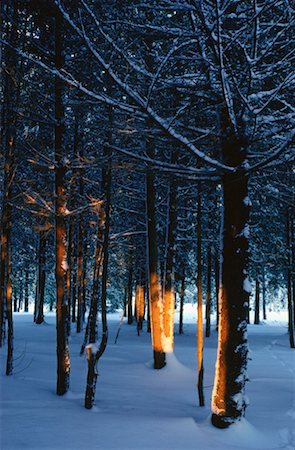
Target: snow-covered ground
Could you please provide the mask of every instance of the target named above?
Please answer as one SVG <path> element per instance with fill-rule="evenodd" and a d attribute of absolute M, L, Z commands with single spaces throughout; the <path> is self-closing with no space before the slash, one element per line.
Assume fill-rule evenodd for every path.
<path fill-rule="evenodd" d="M 31 314 L 15 314 L 15 374 L 10 377 L 5 377 L 5 349 L 1 352 L 1 433 L 0 446 L 1 450 L 36 449 L 68 450 L 81 449 L 138 449 L 186 449 L 213 450 L 276 449 L 295 450 L 295 353 L 289 347 L 285 314 L 271 313 L 269 324 L 249 325 L 249 340 L 251 352 L 248 372 L 250 381 L 247 385 L 247 392 L 250 402 L 245 419 L 227 430 L 216 430 L 210 423 L 210 397 L 212 388 L 217 336 L 215 330 L 205 341 L 205 408 L 199 408 L 196 387 L 196 328 L 194 322 L 196 308 L 186 304 L 184 335 L 175 337 L 175 355 L 168 358 L 168 365 L 159 372 L 152 368 L 150 337 L 145 331 L 138 338 L 135 325 L 124 324 L 118 342 L 114 345 L 120 314 L 109 314 L 110 335 L 108 347 L 99 364 L 100 374 L 97 386 L 96 405 L 91 411 L 83 408 L 86 373 L 86 357 L 78 357 L 82 336 L 73 332 L 70 339 L 71 355 L 71 389 L 63 398 L 55 395 L 56 364 L 55 359 L 55 317 L 51 314 L 46 315 L 46 323 L 38 326 L 33 324 Z"/>

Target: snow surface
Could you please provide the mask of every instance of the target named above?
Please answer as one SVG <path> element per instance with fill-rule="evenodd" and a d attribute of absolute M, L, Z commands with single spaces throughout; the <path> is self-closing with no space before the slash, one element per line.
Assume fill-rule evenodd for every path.
<path fill-rule="evenodd" d="M 175 337 L 175 354 L 168 355 L 168 364 L 163 370 L 155 371 L 152 367 L 150 337 L 145 330 L 138 338 L 135 324 L 130 326 L 124 323 L 116 346 L 114 342 L 121 314 L 109 315 L 110 334 L 108 348 L 99 363 L 99 375 L 96 396 L 96 405 L 91 411 L 83 408 L 86 373 L 86 357 L 78 357 L 83 335 L 77 335 L 74 331 L 70 339 L 71 361 L 71 381 L 70 390 L 63 398 L 55 395 L 56 360 L 55 355 L 55 318 L 53 314 L 46 314 L 46 323 L 38 326 L 32 323 L 32 314 L 15 314 L 15 375 L 5 377 L 5 349 L 2 350 L 1 381 L 1 431 L 0 446 L 1 450 L 38 449 L 66 450 L 85 449 L 155 449 L 243 450 L 250 449 L 277 450 L 282 449 L 295 450 L 295 431 L 294 427 L 295 411 L 295 352 L 289 349 L 286 320 L 286 314 L 269 313 L 270 322 L 249 326 L 250 359 L 248 371 L 250 381 L 247 385 L 246 393 L 250 400 L 245 419 L 226 430 L 218 430 L 210 424 L 210 399 L 213 383 L 213 373 L 216 353 L 217 335 L 213 326 L 211 337 L 205 339 L 204 369 L 205 408 L 198 407 L 196 384 L 196 306 L 186 304 L 184 335 Z"/>

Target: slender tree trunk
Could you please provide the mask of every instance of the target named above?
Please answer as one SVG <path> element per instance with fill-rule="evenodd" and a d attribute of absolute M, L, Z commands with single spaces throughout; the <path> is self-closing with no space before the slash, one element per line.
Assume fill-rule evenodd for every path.
<path fill-rule="evenodd" d="M 166 267 L 165 274 L 164 297 L 163 317 L 165 340 L 165 352 L 169 353 L 173 352 L 174 340 L 174 322 L 175 300 L 175 280 L 174 271 L 175 249 L 175 234 L 177 215 L 176 209 L 177 207 L 177 189 L 174 180 L 170 180 L 168 197 L 167 238 L 167 246 Z"/>
<path fill-rule="evenodd" d="M 247 176 L 243 170 L 243 166 L 246 162 L 246 150 L 240 146 L 240 142 L 231 132 L 222 145 L 223 156 L 226 164 L 242 168 L 232 173 L 226 173 L 223 177 L 223 237 L 222 262 L 220 306 L 219 333 L 216 368 L 212 400 L 212 422 L 216 427 L 225 428 L 243 416 L 246 405 L 244 394 L 248 353 L 247 338 L 247 311 L 249 300 L 247 273 L 248 255 L 248 234 L 249 202 L 244 201 L 248 196 L 248 181 Z M 228 131 L 229 125 L 225 123 L 223 129 Z"/>
<path fill-rule="evenodd" d="M 36 303 L 36 316 L 35 320 L 36 324 L 40 324 L 44 322 L 44 305 L 45 283 L 46 276 L 45 267 L 45 263 L 46 241 L 46 237 L 45 233 L 41 232 L 40 231 L 39 240 L 38 262 L 38 266 L 37 293 L 38 295 Z"/>
<path fill-rule="evenodd" d="M 144 285 L 143 281 L 142 276 L 141 276 L 137 283 L 135 300 L 136 310 L 136 314 L 137 330 L 138 336 L 140 335 L 140 331 L 141 331 L 143 327 L 144 307 L 144 298 L 145 294 L 144 289 Z"/>
<path fill-rule="evenodd" d="M 6 309 L 8 330 L 7 333 L 7 354 L 6 371 L 6 375 L 12 375 L 13 369 L 13 337 L 14 339 L 13 330 L 13 324 L 12 301 L 12 294 L 11 271 L 11 248 L 10 244 L 11 240 L 10 236 L 11 230 L 11 225 L 9 225 L 9 229 L 7 231 L 7 241 L 8 243 L 6 251 Z"/>
<path fill-rule="evenodd" d="M 260 322 L 260 284 L 258 279 L 256 279 L 255 288 L 255 313 L 254 324 L 259 324 Z"/>
<path fill-rule="evenodd" d="M 102 311 L 101 315 L 102 319 L 102 337 L 99 348 L 94 344 L 90 343 L 86 348 L 87 352 L 87 358 L 88 366 L 87 381 L 85 397 L 85 409 L 92 409 L 95 399 L 96 386 L 98 373 L 97 372 L 97 364 L 100 358 L 106 349 L 108 338 L 107 315 L 107 307 L 106 303 L 107 297 L 107 284 L 108 262 L 109 239 L 110 223 L 111 192 L 111 155 L 109 155 L 109 161 L 104 186 L 105 184 L 105 224 L 103 246 L 102 280 L 101 293 L 101 305 Z"/>
<path fill-rule="evenodd" d="M 68 314 L 67 299 L 65 291 L 66 283 L 67 261 L 67 242 L 65 216 L 66 206 L 66 190 L 64 182 L 65 174 L 65 169 L 63 157 L 64 114 L 63 97 L 63 83 L 56 75 L 55 80 L 55 117 L 56 121 L 55 128 L 55 159 L 56 163 L 55 170 L 55 250 L 56 262 L 55 267 L 56 289 L 56 321 L 57 343 L 57 394 L 62 395 L 66 393 L 69 387 L 70 363 L 67 330 L 67 320 Z M 64 59 L 63 55 L 62 20 L 61 14 L 57 11 L 55 17 L 55 66 L 58 70 L 62 69 Z"/>
<path fill-rule="evenodd" d="M 208 258 L 207 265 L 208 263 L 207 270 L 207 282 L 206 303 L 206 337 L 210 337 L 211 325 L 211 276 L 212 266 L 211 268 L 212 262 L 211 264 L 212 258 L 211 253 L 211 249 L 209 246 L 208 253 Z"/>
<path fill-rule="evenodd" d="M 27 312 L 29 311 L 29 273 L 27 270 L 25 273 L 25 281 L 24 298 L 24 311 Z"/>
<path fill-rule="evenodd" d="M 219 252 L 216 252 L 215 259 L 215 287 L 216 315 L 216 330 L 218 330 L 219 314 L 219 296 L 220 276 L 220 263 Z"/>
<path fill-rule="evenodd" d="M 78 265 L 77 264 L 73 264 L 72 271 L 72 288 L 71 301 L 72 299 L 71 308 L 71 319 L 72 323 L 75 323 L 76 321 L 76 317 L 77 289 L 77 267 L 74 267 Z M 77 263 L 77 255 L 75 255 L 75 259 Z"/>
<path fill-rule="evenodd" d="M 291 250 L 291 262 L 292 282 L 292 300 L 291 300 L 293 311 L 293 327 L 295 327 L 295 245 L 294 226 L 294 222 L 295 222 L 294 218 L 294 214 L 293 212 L 293 216 L 290 217 L 290 230 Z"/>
<path fill-rule="evenodd" d="M 202 290 L 202 231 L 201 227 L 202 223 L 202 206 L 201 187 L 199 182 L 198 190 L 197 211 L 197 286 L 198 304 L 197 327 L 197 350 L 198 372 L 198 380 L 197 384 L 198 388 L 199 406 L 204 406 L 205 404 L 203 388 L 203 378 L 204 374 L 203 357 L 203 313 Z"/>
<path fill-rule="evenodd" d="M 90 308 L 83 343 L 80 352 L 80 357 L 83 353 L 88 343 L 95 343 L 97 339 L 97 320 L 98 308 L 99 286 L 99 282 L 101 274 L 101 268 L 103 255 L 102 250 L 103 252 L 102 246 L 103 230 L 105 218 L 104 209 L 102 205 L 98 213 L 97 232 L 97 236 L 95 254 L 94 260 L 93 279 L 93 283 Z"/>
<path fill-rule="evenodd" d="M 180 306 L 179 325 L 179 334 L 183 334 L 183 310 L 184 306 L 185 290 L 185 269 L 183 269 L 181 278 L 180 297 Z"/>
<path fill-rule="evenodd" d="M 17 312 L 18 309 L 17 304 L 18 304 L 17 297 L 17 293 L 16 289 L 14 289 L 13 294 L 13 312 Z"/>
<path fill-rule="evenodd" d="M 291 262 L 292 264 L 291 257 L 291 252 L 292 248 L 291 243 L 291 222 L 290 211 L 288 208 L 287 212 L 286 223 L 286 239 L 288 256 L 287 279 L 287 289 L 288 311 L 288 322 L 289 340 L 291 348 L 295 348 L 295 341 L 294 318 L 294 314 L 293 307 L 294 307 L 292 299 L 292 281 Z"/>
<path fill-rule="evenodd" d="M 23 272 L 24 271 L 20 270 L 20 275 L 19 296 L 19 302 L 18 311 L 21 311 L 23 306 Z"/>
<path fill-rule="evenodd" d="M 107 345 L 108 339 L 107 312 L 107 289 L 108 271 L 109 249 L 110 220 L 111 206 L 111 194 L 112 172 L 112 154 L 109 148 L 104 148 L 104 155 L 108 157 L 108 164 L 105 171 L 103 167 L 102 176 L 102 191 L 104 196 L 105 222 L 103 237 L 102 256 L 101 299 L 102 336 L 99 347 L 92 343 L 87 346 L 87 357 L 88 367 L 87 380 L 84 405 L 86 409 L 92 409 L 95 399 L 96 386 L 98 373 L 97 372 L 97 364 L 105 350 Z M 111 106 L 108 109 L 108 130 L 106 134 L 106 142 L 111 145 L 112 141 L 113 112 Z M 107 93 L 110 94 L 112 89 L 112 85 L 109 77 L 108 76 L 106 81 L 107 87 Z"/>
<path fill-rule="evenodd" d="M 133 263 L 132 252 L 130 249 L 129 258 L 129 265 L 128 284 L 128 291 L 127 310 L 127 314 L 128 318 L 127 322 L 128 324 L 132 324 L 133 322 L 132 307 L 132 303 L 133 283 Z"/>
<path fill-rule="evenodd" d="M 83 229 L 82 218 L 79 219 L 78 234 L 78 253 L 77 276 L 78 293 L 77 300 L 77 325 L 76 329 L 77 333 L 80 333 L 82 328 L 82 305 L 83 283 Z"/>
<path fill-rule="evenodd" d="M 66 281 L 67 303 L 67 309 L 68 307 L 67 316 L 67 324 L 68 328 L 67 330 L 68 336 L 70 335 L 71 331 L 71 316 L 72 294 L 72 260 L 73 238 L 73 224 L 71 216 L 69 219 L 68 234 L 68 245 L 67 254 L 68 262 L 68 269 L 66 273 Z"/>
<path fill-rule="evenodd" d="M 265 269 L 263 265 L 262 272 L 262 294 L 263 312 L 263 320 L 265 320 L 267 319 L 266 310 L 266 293 L 265 276 Z"/>

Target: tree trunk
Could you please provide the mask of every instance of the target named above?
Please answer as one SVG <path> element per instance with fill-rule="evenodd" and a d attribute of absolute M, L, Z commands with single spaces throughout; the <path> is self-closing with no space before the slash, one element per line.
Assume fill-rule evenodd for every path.
<path fill-rule="evenodd" d="M 210 337 L 211 325 L 211 269 L 212 271 L 211 264 L 211 259 L 212 261 L 211 254 L 211 249 L 209 246 L 208 253 L 208 258 L 207 265 L 208 263 L 207 270 L 207 282 L 206 303 L 206 337 Z"/>
<path fill-rule="evenodd" d="M 40 231 L 39 240 L 38 263 L 38 271 L 37 288 L 36 311 L 36 315 L 35 320 L 36 324 L 40 324 L 44 322 L 44 305 L 45 283 L 46 274 L 45 269 L 45 263 L 46 241 L 46 237 L 45 233 L 41 232 Z"/>
<path fill-rule="evenodd" d="M 101 298 L 102 337 L 99 347 L 90 342 L 89 346 L 87 348 L 87 355 L 88 367 L 87 380 L 84 405 L 86 409 L 92 409 L 95 399 L 96 386 L 98 373 L 97 372 L 97 364 L 100 358 L 106 349 L 108 338 L 107 313 L 107 290 L 108 270 L 109 248 L 110 221 L 111 203 L 112 164 L 112 154 L 109 148 L 104 148 L 104 154 L 108 159 L 108 163 L 106 171 L 103 166 L 102 175 L 102 191 L 104 198 L 105 223 L 103 236 L 102 257 Z M 106 142 L 111 146 L 112 139 L 113 112 L 111 106 L 108 109 L 108 130 L 106 134 Z M 111 81 L 108 76 L 106 81 L 107 87 L 107 93 L 110 94 L 112 89 Z"/>
<path fill-rule="evenodd" d="M 25 273 L 25 281 L 24 298 L 24 312 L 28 312 L 29 310 L 29 273 L 27 270 Z"/>
<path fill-rule="evenodd" d="M 180 305 L 179 324 L 179 334 L 183 334 L 183 310 L 184 306 L 185 290 L 185 269 L 183 269 L 181 279 L 180 298 Z"/>
<path fill-rule="evenodd" d="M 77 303 L 77 318 L 76 329 L 77 333 L 80 333 L 82 328 L 82 305 L 83 283 L 83 224 L 82 220 L 83 221 L 82 217 L 79 218 L 78 235 L 78 252 L 77 275 L 77 284 L 78 288 Z"/>
<path fill-rule="evenodd" d="M 248 350 L 247 341 L 247 311 L 249 299 L 249 282 L 247 278 L 248 248 L 248 232 L 249 204 L 246 200 L 248 196 L 248 180 L 242 166 L 246 163 L 246 153 L 235 136 L 230 134 L 222 146 L 224 161 L 229 165 L 242 168 L 232 173 L 223 174 L 223 194 L 224 198 L 223 221 L 223 246 L 222 251 L 221 294 L 219 298 L 219 333 L 216 368 L 212 401 L 212 423 L 216 426 L 222 428 L 227 427 L 244 415 L 246 404 L 244 393 L 246 374 Z M 224 126 L 225 131 L 228 126 Z"/>
<path fill-rule="evenodd" d="M 292 259 L 291 253 L 292 249 L 291 238 L 291 220 L 290 211 L 288 208 L 287 212 L 286 223 L 286 239 L 288 256 L 287 279 L 287 289 L 288 311 L 288 322 L 289 340 L 291 348 L 295 348 L 295 342 L 294 317 L 292 293 L 292 278 L 291 263 L 292 265 L 291 257 Z"/>
<path fill-rule="evenodd" d="M 198 388 L 199 406 L 204 406 L 205 404 L 203 388 L 203 378 L 204 374 L 203 359 L 203 318 L 202 285 L 202 228 L 201 230 L 202 220 L 201 187 L 199 182 L 198 190 L 197 209 L 197 287 L 198 305 L 197 309 L 198 313 L 197 318 L 197 351 L 198 373 L 198 380 L 197 384 Z"/>
<path fill-rule="evenodd" d="M 163 316 L 165 340 L 165 352 L 169 353 L 173 352 L 174 340 L 174 321 L 175 299 L 175 280 L 174 271 L 175 249 L 175 234 L 177 215 L 176 210 L 177 204 L 177 189 L 174 180 L 170 180 L 168 198 L 167 237 L 167 246 L 166 267 L 165 274 L 164 297 Z M 171 163 L 175 163 L 174 158 Z"/>
<path fill-rule="evenodd" d="M 97 378 L 98 375 L 97 370 L 97 364 L 100 358 L 106 349 L 108 338 L 107 315 L 107 307 L 106 303 L 107 297 L 107 283 L 108 261 L 109 240 L 110 222 L 111 192 L 111 155 L 109 155 L 109 160 L 105 183 L 105 224 L 103 245 L 102 254 L 103 252 L 102 275 L 101 298 L 101 306 L 102 310 L 101 314 L 102 320 L 102 337 L 99 348 L 95 344 L 91 343 L 86 347 L 87 351 L 87 359 L 88 365 L 87 382 L 85 396 L 85 409 L 90 409 L 94 406 Z"/>
<path fill-rule="evenodd" d="M 216 315 L 216 330 L 218 330 L 219 314 L 219 296 L 220 276 L 220 263 L 219 252 L 216 252 L 215 259 L 215 287 Z"/>
<path fill-rule="evenodd" d="M 156 219 L 155 201 L 154 178 L 153 170 L 148 167 L 146 177 L 146 195 L 147 217 L 147 230 L 148 248 L 149 276 L 150 314 L 151 326 L 152 342 L 154 358 L 154 369 L 160 369 L 165 366 L 165 354 L 163 344 L 162 300 L 158 274 L 158 257 L 157 242 Z M 147 154 L 151 159 L 153 156 L 153 142 L 151 138 L 147 138 Z"/>
<path fill-rule="evenodd" d="M 128 291 L 127 310 L 127 314 L 128 318 L 127 322 L 128 324 L 132 324 L 133 322 L 132 307 L 132 303 L 133 283 L 133 263 L 132 252 L 130 249 L 129 258 L 129 264 L 128 283 Z"/>
<path fill-rule="evenodd" d="M 254 324 L 259 324 L 260 322 L 260 284 L 258 279 L 256 279 L 255 288 L 255 313 Z"/>
<path fill-rule="evenodd" d="M 262 272 L 262 294 L 263 312 L 263 320 L 265 320 L 267 319 L 266 310 L 266 293 L 265 276 L 265 269 L 263 265 Z"/>
<path fill-rule="evenodd" d="M 67 242 L 65 216 L 66 206 L 66 189 L 64 184 L 65 172 L 65 167 L 63 157 L 64 112 L 63 99 L 63 83 L 56 75 L 55 80 L 55 184 L 55 250 L 56 262 L 55 267 L 56 289 L 56 321 L 57 343 L 57 394 L 62 395 L 66 393 L 69 387 L 70 363 L 67 330 L 67 319 L 68 315 L 67 306 L 67 298 L 65 294 L 67 265 Z M 61 15 L 57 10 L 55 18 L 55 66 L 58 70 L 62 69 L 64 59 L 62 45 L 62 20 Z"/>
<path fill-rule="evenodd" d="M 144 286 L 141 278 L 138 282 L 137 284 L 136 291 L 135 303 L 136 307 L 136 312 L 137 330 L 138 336 L 139 336 L 143 326 L 144 308 L 144 297 L 145 293 L 144 292 Z"/>

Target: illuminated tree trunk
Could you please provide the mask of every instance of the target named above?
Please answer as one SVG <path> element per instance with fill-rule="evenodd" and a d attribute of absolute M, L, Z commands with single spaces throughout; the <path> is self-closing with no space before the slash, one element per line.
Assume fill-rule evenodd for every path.
<path fill-rule="evenodd" d="M 55 266 L 56 290 L 56 321 L 57 343 L 57 394 L 62 395 L 66 393 L 69 387 L 70 363 L 67 330 L 67 320 L 68 316 L 67 305 L 67 299 L 65 290 L 66 284 L 67 260 L 67 242 L 65 216 L 66 206 L 66 191 L 64 183 L 65 173 L 65 167 L 63 157 L 64 112 L 63 99 L 63 83 L 56 75 L 55 80 L 55 184 L 55 255 L 56 259 Z M 64 60 L 62 46 L 62 21 L 60 13 L 56 11 L 55 22 L 55 65 L 58 70 L 62 69 Z"/>
<path fill-rule="evenodd" d="M 165 355 L 163 343 L 163 316 L 162 318 L 163 308 L 162 299 L 158 273 L 158 255 L 157 242 L 156 219 L 155 200 L 154 177 L 153 171 L 151 168 L 147 168 L 146 179 L 146 196 L 147 218 L 148 259 L 149 271 L 149 281 L 150 315 L 152 342 L 154 358 L 154 369 L 160 369 L 165 366 Z M 153 158 L 154 150 L 154 144 L 152 138 L 148 137 L 147 140 L 147 153 L 150 158 Z"/>
<path fill-rule="evenodd" d="M 46 274 L 45 269 L 45 261 L 46 241 L 46 237 L 45 233 L 41 232 L 40 231 L 39 238 L 38 261 L 38 271 L 37 284 L 36 297 L 37 295 L 36 302 L 36 315 L 35 320 L 36 324 L 41 324 L 44 320 L 44 305 L 45 283 Z"/>
<path fill-rule="evenodd" d="M 208 250 L 207 271 L 207 282 L 206 303 L 206 330 L 205 335 L 206 337 L 210 337 L 211 327 L 211 269 L 212 271 L 211 264 L 211 259 L 212 261 L 211 253 L 211 249 L 210 246 Z"/>
<path fill-rule="evenodd" d="M 185 270 L 184 268 L 181 277 L 180 297 L 180 304 L 179 323 L 179 334 L 183 334 L 183 310 L 184 306 L 185 290 Z"/>
<path fill-rule="evenodd" d="M 168 197 L 167 238 L 167 250 L 166 263 L 164 293 L 164 299 L 163 316 L 165 340 L 165 352 L 169 353 L 173 352 L 174 338 L 174 321 L 175 299 L 175 284 L 174 271 L 175 249 L 175 232 L 177 216 L 176 212 L 177 190 L 174 180 L 170 180 Z"/>
<path fill-rule="evenodd" d="M 247 312 L 249 297 L 247 275 L 248 251 L 248 230 L 249 206 L 247 201 L 248 195 L 248 181 L 247 176 L 243 170 L 243 166 L 246 162 L 246 152 L 236 137 L 231 133 L 222 145 L 224 161 L 228 165 L 242 168 L 232 173 L 228 173 L 223 176 L 223 230 L 221 284 L 221 294 L 219 298 L 219 330 L 218 345 L 214 387 L 212 397 L 212 423 L 216 426 L 222 428 L 227 427 L 244 415 L 246 404 L 244 393 L 245 386 L 248 349 L 247 342 Z"/>
<path fill-rule="evenodd" d="M 197 312 L 198 310 L 197 319 L 197 351 L 198 373 L 198 381 L 197 381 L 199 401 L 199 406 L 204 406 L 205 404 L 203 388 L 203 378 L 204 374 L 203 357 L 203 342 L 204 338 L 203 333 L 203 313 L 202 290 L 202 228 L 201 230 L 202 220 L 201 187 L 199 182 L 198 190 L 197 211 L 197 287 L 198 305 Z"/>
<path fill-rule="evenodd" d="M 142 330 L 143 325 L 144 311 L 144 298 L 145 294 L 144 289 L 144 285 L 141 277 L 137 284 L 135 300 L 136 310 L 137 331 L 138 335 L 139 335 L 141 330 Z"/>
<path fill-rule="evenodd" d="M 255 313 L 254 324 L 259 324 L 260 322 L 259 316 L 260 310 L 260 286 L 259 281 L 260 280 L 256 279 L 255 288 Z"/>

